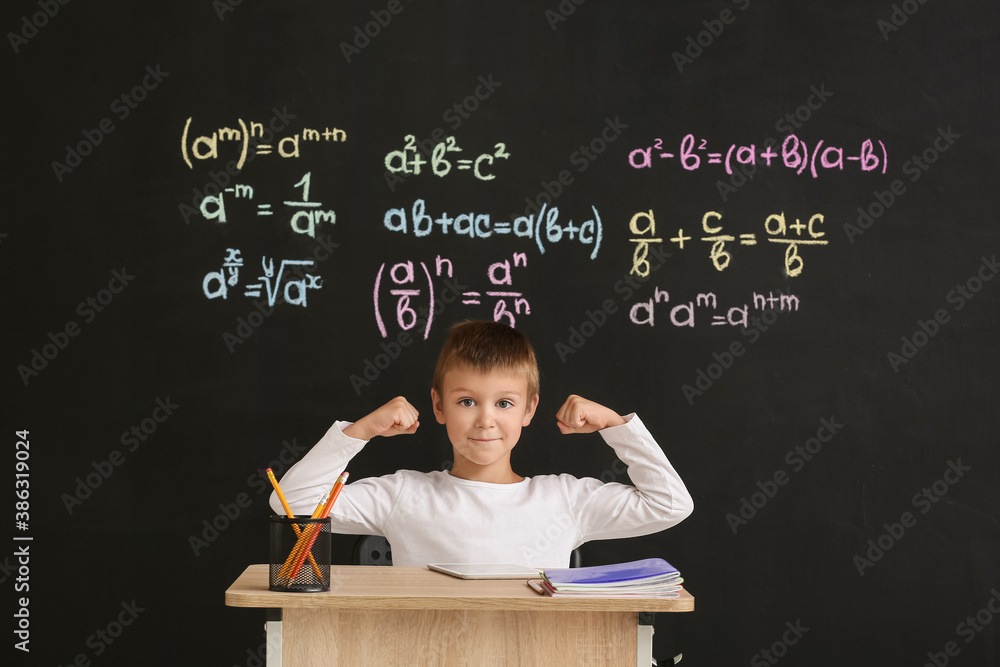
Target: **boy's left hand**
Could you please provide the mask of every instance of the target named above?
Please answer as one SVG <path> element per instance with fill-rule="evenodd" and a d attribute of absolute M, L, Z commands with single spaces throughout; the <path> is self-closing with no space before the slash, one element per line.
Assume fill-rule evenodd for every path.
<path fill-rule="evenodd" d="M 580 433 L 590 433 L 607 427 L 620 425 L 626 423 L 625 419 L 611 409 L 577 395 L 570 395 L 557 412 L 557 426 L 563 434 Z"/>

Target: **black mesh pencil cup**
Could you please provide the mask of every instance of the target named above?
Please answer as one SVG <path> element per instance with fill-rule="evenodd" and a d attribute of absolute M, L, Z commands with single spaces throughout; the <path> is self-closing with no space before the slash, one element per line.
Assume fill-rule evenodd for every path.
<path fill-rule="evenodd" d="M 273 591 L 294 592 L 317 592 L 330 590 L 331 541 L 330 536 L 330 519 L 296 518 L 292 519 L 282 516 L 270 516 L 269 589 Z"/>

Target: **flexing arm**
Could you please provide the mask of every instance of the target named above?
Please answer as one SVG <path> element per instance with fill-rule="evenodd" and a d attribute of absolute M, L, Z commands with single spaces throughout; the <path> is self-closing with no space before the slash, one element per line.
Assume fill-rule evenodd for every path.
<path fill-rule="evenodd" d="M 355 423 L 339 421 L 334 424 L 317 444 L 297 463 L 288 470 L 279 482 L 286 499 L 295 515 L 310 516 L 318 505 L 322 502 L 336 480 L 352 458 L 375 436 L 389 437 L 393 435 L 414 433 L 419 425 L 417 410 L 404 398 L 398 396 Z M 362 480 L 346 487 L 335 507 L 335 513 L 349 518 L 353 522 L 362 521 L 358 513 L 349 511 L 352 496 L 360 500 L 370 485 Z M 269 505 L 277 514 L 285 514 L 276 493 L 272 492 Z"/>
<path fill-rule="evenodd" d="M 651 435 L 636 415 L 632 414 L 624 418 L 604 407 L 572 395 L 558 413 L 560 428 L 564 433 L 592 431 L 603 423 L 599 430 L 606 443 L 612 447 L 620 460 L 626 464 L 628 474 L 634 486 L 616 482 L 604 484 L 594 479 L 581 480 L 582 484 L 567 490 L 584 540 L 620 538 L 654 533 L 677 524 L 693 512 L 693 501 L 683 482 Z"/>
<path fill-rule="evenodd" d="M 334 423 L 321 440 L 281 477 L 279 484 L 294 515 L 309 517 L 331 489 L 338 476 L 345 470 L 349 462 L 365 445 L 367 441 L 349 437 L 343 431 L 351 423 L 339 421 Z M 269 503 L 276 514 L 285 515 L 276 493 L 272 492 Z"/>

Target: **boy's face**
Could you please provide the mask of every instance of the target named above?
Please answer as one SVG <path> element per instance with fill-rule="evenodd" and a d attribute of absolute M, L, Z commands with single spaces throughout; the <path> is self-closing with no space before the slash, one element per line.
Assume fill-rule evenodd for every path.
<path fill-rule="evenodd" d="M 527 394 L 527 380 L 522 375 L 499 371 L 483 373 L 464 367 L 459 367 L 448 371 L 443 380 L 441 394 L 432 389 L 435 416 L 438 422 L 445 425 L 455 454 L 455 462 L 452 472 L 458 476 L 483 481 L 510 482 L 514 476 L 510 466 L 510 452 L 518 441 L 522 428 L 530 423 L 538 402 L 538 395 L 529 398 Z"/>

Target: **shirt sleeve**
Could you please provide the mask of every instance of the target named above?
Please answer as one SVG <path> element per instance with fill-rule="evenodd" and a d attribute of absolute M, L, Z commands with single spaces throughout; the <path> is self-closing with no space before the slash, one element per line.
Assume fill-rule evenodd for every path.
<path fill-rule="evenodd" d="M 620 460 L 626 464 L 628 475 L 635 486 L 614 482 L 604 483 L 592 478 L 578 481 L 585 482 L 569 492 L 571 505 L 577 508 L 576 515 L 583 541 L 640 536 L 657 532 L 674 526 L 693 512 L 693 500 L 685 485 L 657 443 L 635 413 L 625 416 L 628 423 L 599 431 L 607 444 L 612 447 Z"/>
<path fill-rule="evenodd" d="M 311 516 L 317 506 L 325 500 L 337 478 L 347 467 L 350 461 L 369 442 L 348 436 L 342 432 L 351 422 L 337 421 L 303 458 L 289 469 L 278 482 L 293 513 L 297 516 Z M 340 533 L 381 535 L 384 524 L 390 514 L 405 481 L 405 475 L 396 474 L 347 482 L 330 513 L 332 531 Z M 276 493 L 272 492 L 268 503 L 277 514 L 284 515 L 285 511 Z"/>

